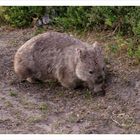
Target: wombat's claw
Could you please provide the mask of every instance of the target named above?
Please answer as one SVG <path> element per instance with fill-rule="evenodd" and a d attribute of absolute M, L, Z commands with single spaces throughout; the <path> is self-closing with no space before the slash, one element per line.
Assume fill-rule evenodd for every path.
<path fill-rule="evenodd" d="M 26 80 L 30 83 L 37 83 L 37 81 L 33 78 L 27 78 Z"/>

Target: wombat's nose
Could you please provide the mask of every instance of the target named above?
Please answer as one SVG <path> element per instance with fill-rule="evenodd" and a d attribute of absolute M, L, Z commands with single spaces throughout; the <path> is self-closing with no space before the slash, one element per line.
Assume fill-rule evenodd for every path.
<path fill-rule="evenodd" d="M 96 81 L 94 81 L 98 84 L 102 83 L 104 79 L 103 76 L 99 75 L 101 76 L 98 76 Z"/>

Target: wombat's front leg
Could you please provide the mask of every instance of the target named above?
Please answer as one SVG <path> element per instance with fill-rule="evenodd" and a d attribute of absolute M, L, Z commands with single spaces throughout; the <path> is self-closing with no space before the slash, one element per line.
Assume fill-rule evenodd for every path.
<path fill-rule="evenodd" d="M 61 85 L 67 88 L 75 89 L 77 86 L 77 79 L 76 78 L 72 73 L 68 73 L 66 69 L 67 68 L 61 67 L 57 72 L 57 78 L 60 83 L 61 83 Z"/>
<path fill-rule="evenodd" d="M 60 80 L 59 78 L 59 82 L 61 83 L 61 85 L 67 88 L 74 89 L 77 87 L 77 84 L 75 80 L 74 79 L 64 78 L 66 79 L 62 79 Z"/>

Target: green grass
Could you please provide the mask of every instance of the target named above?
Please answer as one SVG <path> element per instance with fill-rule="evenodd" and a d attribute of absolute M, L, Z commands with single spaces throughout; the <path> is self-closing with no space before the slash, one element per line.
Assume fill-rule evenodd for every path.
<path fill-rule="evenodd" d="M 48 107 L 46 103 L 40 103 L 38 109 L 39 107 L 39 110 L 43 111 L 41 112 L 46 112 L 48 109 Z"/>
<path fill-rule="evenodd" d="M 15 91 L 10 91 L 10 96 L 15 97 L 19 96 L 18 95 Z"/>

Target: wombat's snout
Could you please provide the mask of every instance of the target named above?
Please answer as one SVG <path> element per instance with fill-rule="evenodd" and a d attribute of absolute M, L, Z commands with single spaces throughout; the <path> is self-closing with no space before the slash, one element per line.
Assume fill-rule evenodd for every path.
<path fill-rule="evenodd" d="M 97 81 L 96 79 L 95 82 L 96 84 L 100 84 L 104 82 L 104 77 L 101 75 L 97 77 Z"/>
<path fill-rule="evenodd" d="M 94 87 L 94 91 L 93 91 L 95 95 L 104 96 L 105 96 L 106 92 L 105 91 L 105 85 L 101 83 L 102 84 L 99 84 Z"/>

